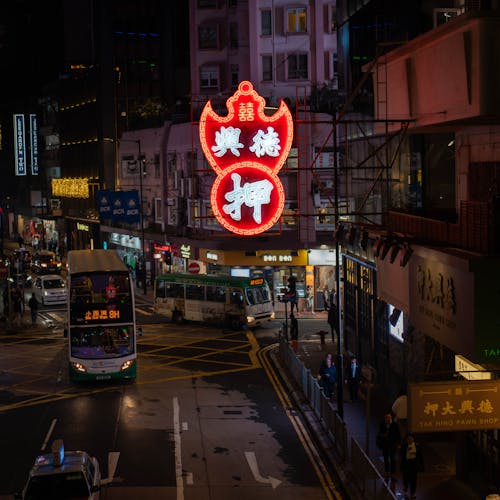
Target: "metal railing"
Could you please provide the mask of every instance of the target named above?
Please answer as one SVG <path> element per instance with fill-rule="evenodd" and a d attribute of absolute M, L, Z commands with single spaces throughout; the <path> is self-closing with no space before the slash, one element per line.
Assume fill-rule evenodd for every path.
<path fill-rule="evenodd" d="M 279 347 L 279 355 L 284 364 L 288 367 L 295 381 L 300 387 L 311 408 L 327 433 L 333 444 L 341 462 L 350 479 L 357 487 L 366 500 L 393 500 L 397 498 L 382 477 L 377 468 L 363 450 L 359 443 L 352 437 L 349 443 L 349 431 L 345 422 L 341 419 L 332 403 L 324 394 L 317 380 L 298 358 L 295 352 L 287 341 L 280 338 Z"/>

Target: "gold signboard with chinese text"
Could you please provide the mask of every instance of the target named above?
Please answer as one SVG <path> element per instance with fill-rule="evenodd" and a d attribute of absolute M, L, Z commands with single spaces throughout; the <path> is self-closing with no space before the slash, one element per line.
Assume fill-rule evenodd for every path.
<path fill-rule="evenodd" d="M 500 428 L 500 380 L 486 380 L 474 381 L 465 380 L 461 381 L 416 383 L 409 385 L 408 401 L 409 405 L 409 428 L 411 432 L 447 432 L 465 430 L 494 429 Z"/>

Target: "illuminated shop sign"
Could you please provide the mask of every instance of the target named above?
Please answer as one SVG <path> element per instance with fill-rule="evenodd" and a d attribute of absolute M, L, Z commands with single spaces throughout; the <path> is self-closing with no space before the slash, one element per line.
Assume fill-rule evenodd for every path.
<path fill-rule="evenodd" d="M 436 432 L 465 430 L 496 429 L 500 428 L 500 416 L 498 412 L 500 408 L 500 380 L 478 380 L 474 381 L 465 380 L 454 382 L 428 382 L 409 384 L 410 430 L 414 432 Z"/>
<path fill-rule="evenodd" d="M 492 373 L 485 370 L 483 366 L 474 363 L 470 361 L 464 357 L 460 355 L 455 355 L 455 371 L 459 373 L 463 377 L 469 380 L 488 380 L 492 379 Z"/>
<path fill-rule="evenodd" d="M 269 255 L 267 254 L 262 256 L 262 260 L 265 262 L 292 262 L 293 258 L 291 255 Z"/>
<path fill-rule="evenodd" d="M 186 258 L 190 258 L 191 256 L 191 246 L 186 244 L 182 244 L 180 247 L 180 253 L 181 257 Z"/>
<path fill-rule="evenodd" d="M 218 259 L 218 254 L 211 252 L 207 252 L 206 254 L 206 258 L 209 259 L 217 261 Z"/>
<path fill-rule="evenodd" d="M 37 118 L 35 114 L 29 114 L 30 122 L 30 149 L 31 167 L 31 171 L 32 175 L 38 175 L 38 133 Z"/>
<path fill-rule="evenodd" d="M 227 100 L 228 115 L 223 117 L 214 112 L 209 100 L 205 106 L 200 119 L 199 131 L 201 144 L 206 158 L 217 175 L 211 190 L 211 207 L 218 222 L 228 230 L 234 233 L 248 236 L 262 233 L 274 225 L 279 219 L 283 210 L 285 198 L 283 186 L 277 175 L 289 153 L 293 138 L 293 121 L 289 110 L 282 99 L 278 110 L 273 116 L 264 115 L 265 100 L 254 90 L 250 82 L 242 81 L 234 95 Z"/>
<path fill-rule="evenodd" d="M 24 115 L 20 114 L 13 114 L 14 136 L 14 151 L 15 171 L 15 175 L 21 176 L 27 174 L 26 167 L 26 155 L 25 132 L 25 126 Z"/>
<path fill-rule="evenodd" d="M 171 251 L 171 247 L 172 246 L 168 245 L 154 243 L 153 246 L 155 252 L 167 252 Z"/>

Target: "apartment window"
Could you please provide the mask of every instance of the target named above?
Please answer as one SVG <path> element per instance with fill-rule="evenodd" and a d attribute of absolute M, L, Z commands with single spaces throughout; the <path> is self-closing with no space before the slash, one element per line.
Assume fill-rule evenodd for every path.
<path fill-rule="evenodd" d="M 297 7 L 295 8 L 288 8 L 286 12 L 287 26 L 287 33 L 303 33 L 307 31 L 307 22 L 306 7 Z"/>
<path fill-rule="evenodd" d="M 159 178 L 161 177 L 160 160 L 160 155 L 156 153 L 155 152 L 154 159 L 154 174 L 155 178 Z"/>
<path fill-rule="evenodd" d="M 171 152 L 167 153 L 167 173 L 173 173 L 176 169 L 176 162 L 177 158 L 175 152 Z"/>
<path fill-rule="evenodd" d="M 271 81 L 273 77 L 272 62 L 272 56 L 268 55 L 264 56 L 262 56 L 262 80 L 265 81 Z"/>
<path fill-rule="evenodd" d="M 214 9 L 218 7 L 218 0 L 198 0 L 198 8 L 203 9 Z"/>
<path fill-rule="evenodd" d="M 330 9 L 329 28 L 330 32 L 332 32 L 336 31 L 337 27 L 337 10 L 335 6 L 331 6 Z"/>
<path fill-rule="evenodd" d="M 290 54 L 288 57 L 288 80 L 308 79 L 308 59 L 307 54 Z"/>
<path fill-rule="evenodd" d="M 213 67 L 205 67 L 201 69 L 200 76 L 200 89 L 217 89 L 219 85 L 219 68 L 215 66 Z"/>
<path fill-rule="evenodd" d="M 218 49 L 218 26 L 215 24 L 206 24 L 204 25 L 200 25 L 198 29 L 199 41 L 199 50 L 214 49 Z"/>
<path fill-rule="evenodd" d="M 163 218 L 162 203 L 162 199 L 160 198 L 156 198 L 154 199 L 155 217 L 155 222 L 162 222 Z"/>
<path fill-rule="evenodd" d="M 190 151 L 186 152 L 186 170 L 188 174 L 189 175 L 193 175 L 196 169 L 197 157 L 197 150 L 192 150 L 194 151 Z"/>
<path fill-rule="evenodd" d="M 233 49 L 237 49 L 239 45 L 238 38 L 238 24 L 236 23 L 230 23 L 229 26 L 229 34 L 230 48 Z"/>
<path fill-rule="evenodd" d="M 261 35 L 264 36 L 268 36 L 272 35 L 272 15 L 271 10 L 262 10 L 261 13 Z"/>
<path fill-rule="evenodd" d="M 231 79 L 231 86 L 232 90 L 236 90 L 238 88 L 239 82 L 239 65 L 235 64 L 230 65 Z"/>

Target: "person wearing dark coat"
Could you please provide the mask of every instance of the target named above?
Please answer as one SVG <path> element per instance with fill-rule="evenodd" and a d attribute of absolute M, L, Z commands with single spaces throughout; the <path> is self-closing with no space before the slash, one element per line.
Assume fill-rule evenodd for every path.
<path fill-rule="evenodd" d="M 352 357 L 350 365 L 346 369 L 346 383 L 348 384 L 349 388 L 350 397 L 351 401 L 356 401 L 358 397 L 358 393 L 359 383 L 361 379 L 361 369 L 356 357 Z"/>
<path fill-rule="evenodd" d="M 405 495 L 410 490 L 411 499 L 416 499 L 417 476 L 419 471 L 422 471 L 424 467 L 423 462 L 423 458 L 420 447 L 416 442 L 412 434 L 407 434 L 402 443 L 400 450 L 400 464 L 403 480 L 403 486 Z"/>
<path fill-rule="evenodd" d="M 28 302 L 28 306 L 30 307 L 32 325 L 36 325 L 37 318 L 38 312 L 38 302 L 35 296 L 35 293 L 33 292 L 31 297 Z"/>
<path fill-rule="evenodd" d="M 384 418 L 380 425 L 376 440 L 377 447 L 383 452 L 385 474 L 386 478 L 392 477 L 395 480 L 396 466 L 396 454 L 401 442 L 400 430 L 398 424 L 393 419 L 392 414 L 389 412 L 384 415 Z"/>
<path fill-rule="evenodd" d="M 324 393 L 327 398 L 332 398 L 334 394 L 335 386 L 337 379 L 337 371 L 335 366 L 331 357 L 327 357 L 321 367 L 319 372 L 320 378 L 320 385 L 323 389 Z"/>

